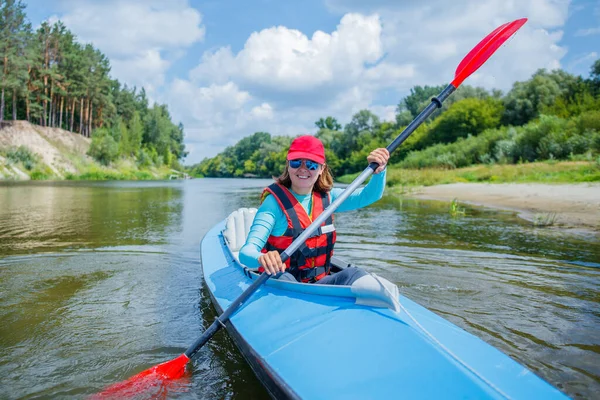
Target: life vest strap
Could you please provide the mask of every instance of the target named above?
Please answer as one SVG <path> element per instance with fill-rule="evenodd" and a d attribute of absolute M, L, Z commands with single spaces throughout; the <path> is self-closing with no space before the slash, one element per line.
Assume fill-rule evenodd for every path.
<path fill-rule="evenodd" d="M 279 202 L 283 209 L 286 216 L 290 221 L 292 225 L 292 230 L 301 232 L 303 231 L 298 214 L 294 211 L 294 204 L 280 185 L 276 183 L 272 183 L 268 188 L 268 189 L 275 197 Z M 293 200 L 297 203 L 296 199 Z"/>
<path fill-rule="evenodd" d="M 315 230 L 315 231 L 309 238 L 320 236 L 320 235 L 334 232 L 336 229 L 333 223 L 329 223 L 331 224 L 321 226 Z M 303 229 L 297 230 L 293 228 L 287 228 L 283 235 L 284 236 L 290 236 L 294 238 L 294 239 L 300 235 L 304 230 Z"/>
<path fill-rule="evenodd" d="M 298 270 L 292 273 L 298 279 L 303 282 L 308 282 L 312 283 L 317 281 L 317 277 L 324 274 L 327 275 L 330 269 L 325 267 L 313 267 L 315 268 L 304 269 Z"/>

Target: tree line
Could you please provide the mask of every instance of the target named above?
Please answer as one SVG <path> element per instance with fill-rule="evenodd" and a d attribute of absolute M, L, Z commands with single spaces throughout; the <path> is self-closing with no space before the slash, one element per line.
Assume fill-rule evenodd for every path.
<path fill-rule="evenodd" d="M 537 70 L 529 80 L 514 83 L 511 89 L 505 94 L 498 90 L 491 91 L 466 85 L 461 87 L 421 126 L 407 140 L 392 156 L 391 163 L 404 168 L 421 168 L 426 167 L 455 168 L 481 163 L 516 163 L 552 159 L 597 160 L 600 165 L 600 59 L 593 64 L 589 78 L 573 75 L 561 70 Z M 323 141 L 326 149 L 327 162 L 336 177 L 364 170 L 366 155 L 374 148 L 387 146 L 447 84 L 437 86 L 416 86 L 397 104 L 395 121 L 383 122 L 369 110 L 361 110 L 344 126 L 333 116 L 324 117 L 315 122 L 318 137 Z M 264 177 L 278 176 L 285 165 L 286 152 L 293 138 L 286 136 L 274 136 L 266 132 L 256 132 L 211 158 L 207 158 L 190 168 L 192 176 L 219 177 Z"/>
<path fill-rule="evenodd" d="M 44 21 L 37 30 L 33 31 L 25 12 L 26 5 L 19 0 L 0 0 L 0 123 L 5 120 L 25 120 L 47 127 L 60 128 L 93 138 L 89 154 L 106 165 L 120 157 L 134 157 L 139 164 L 179 166 L 179 162 L 186 154 L 183 142 L 183 126 L 174 124 L 166 106 L 157 104 L 150 106 L 144 89 L 129 88 L 110 76 L 110 60 L 91 44 L 82 44 L 77 41 L 77 37 L 59 21 L 53 24 Z"/>

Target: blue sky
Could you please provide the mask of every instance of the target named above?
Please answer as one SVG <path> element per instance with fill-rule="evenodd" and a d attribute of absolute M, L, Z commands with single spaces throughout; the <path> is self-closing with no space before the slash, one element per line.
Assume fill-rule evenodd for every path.
<path fill-rule="evenodd" d="M 185 164 L 191 164 L 215 155 L 228 146 L 257 131 L 267 131 L 274 135 L 293 135 L 315 132 L 314 121 L 331 114 L 344 124 L 360 109 L 369 109 L 385 120 L 393 119 L 396 104 L 416 85 L 436 85 L 450 82 L 458 63 L 475 44 L 499 24 L 527 16 L 529 22 L 476 73 L 464 83 L 507 92 L 515 81 L 526 80 L 539 68 L 559 68 L 588 78 L 591 64 L 600 57 L 600 0 L 455 0 L 369 0 L 238 1 L 154 0 L 24 0 L 29 18 L 35 27 L 45 20 L 61 20 L 83 42 L 91 42 L 111 59 L 113 77 L 130 86 L 145 87 L 151 99 L 168 105 L 174 121 L 184 123 L 186 147 L 190 152 Z"/>

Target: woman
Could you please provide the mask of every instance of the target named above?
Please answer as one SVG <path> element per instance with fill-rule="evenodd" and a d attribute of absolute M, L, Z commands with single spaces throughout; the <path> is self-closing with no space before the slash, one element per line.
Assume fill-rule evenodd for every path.
<path fill-rule="evenodd" d="M 283 264 L 280 255 L 321 212 L 342 193 L 342 189 L 333 188 L 333 179 L 325 160 L 324 146 L 321 141 L 313 136 L 307 135 L 294 139 L 288 151 L 286 167 L 282 175 L 271 185 L 264 190 L 261 204 L 257 212 L 246 241 L 239 254 L 241 263 L 251 268 L 259 267 L 260 272 L 271 274 L 286 272 L 278 279 L 311 283 L 349 285 L 367 273 L 353 266 L 333 275 L 330 275 L 330 262 L 336 237 L 332 216 Z M 383 147 L 372 151 L 367 158 L 368 163 L 377 162 L 379 166 L 368 184 L 352 193 L 335 211 L 347 211 L 364 207 L 380 199 L 384 193 L 386 175 L 385 168 L 389 158 L 389 151 Z"/>

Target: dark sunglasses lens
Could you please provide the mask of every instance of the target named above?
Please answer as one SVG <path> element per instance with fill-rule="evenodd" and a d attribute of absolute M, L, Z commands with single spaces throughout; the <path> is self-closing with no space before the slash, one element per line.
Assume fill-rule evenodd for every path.
<path fill-rule="evenodd" d="M 291 167 L 295 169 L 299 168 L 301 166 L 302 162 L 301 160 L 290 160 L 289 164 L 290 166 Z"/>
<path fill-rule="evenodd" d="M 305 162 L 307 169 L 312 170 L 317 170 L 319 166 L 319 164 L 315 162 L 308 160 L 305 161 Z"/>
<path fill-rule="evenodd" d="M 318 169 L 319 168 L 319 164 L 313 161 L 309 160 L 305 160 L 304 162 L 307 169 L 313 171 Z M 302 160 L 290 160 L 289 163 L 290 167 L 295 169 L 300 168 L 302 164 Z"/>

